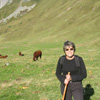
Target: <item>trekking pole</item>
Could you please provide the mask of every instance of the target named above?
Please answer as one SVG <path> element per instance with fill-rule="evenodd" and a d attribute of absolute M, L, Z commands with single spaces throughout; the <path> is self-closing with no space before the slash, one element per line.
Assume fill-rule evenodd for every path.
<path fill-rule="evenodd" d="M 67 84 L 65 84 L 65 86 L 63 96 L 62 100 L 64 100 L 67 87 Z M 70 75 L 70 72 L 68 72 L 68 75 Z"/>

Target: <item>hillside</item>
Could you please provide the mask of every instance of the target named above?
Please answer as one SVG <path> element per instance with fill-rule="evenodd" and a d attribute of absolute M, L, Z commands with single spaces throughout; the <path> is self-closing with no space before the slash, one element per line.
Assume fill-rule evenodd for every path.
<path fill-rule="evenodd" d="M 0 25 L 0 35 L 1 33 L 4 39 L 5 37 L 8 41 L 17 39 L 19 40 L 23 38 L 23 37 L 27 39 L 26 37 L 30 38 L 34 38 L 36 35 L 40 35 L 38 36 L 41 37 L 41 41 L 50 41 L 51 37 L 52 39 L 53 40 L 58 39 L 58 42 L 60 39 L 60 41 L 65 39 L 68 38 L 76 39 L 75 36 L 78 36 L 78 40 L 79 38 L 84 41 L 84 39 L 88 41 L 88 39 L 91 37 L 87 37 L 90 36 L 92 37 L 90 38 L 94 38 L 93 34 L 98 35 L 99 35 L 100 23 L 99 25 L 100 20 L 99 13 L 100 8 L 99 7 L 100 4 L 98 0 L 86 0 L 77 0 L 69 1 L 71 0 L 64 1 L 66 0 L 59 1 L 61 0 L 55 1 L 57 0 L 52 1 L 52 0 L 47 3 L 46 0 L 42 0 L 37 2 L 37 6 L 30 12 L 26 15 L 18 18 L 16 19 L 11 19 L 8 23 Z M 37 39 L 36 37 L 35 39 Z M 98 39 L 97 40 L 98 42 Z"/>
<path fill-rule="evenodd" d="M 73 41 L 76 45 L 76 54 L 83 57 L 87 70 L 88 76 L 83 82 L 84 88 L 87 84 L 91 84 L 95 92 L 91 97 L 91 100 L 99 100 L 100 98 L 99 88 L 100 84 L 99 80 L 100 74 L 100 66 L 99 68 L 100 62 L 99 60 L 100 56 L 100 4 L 100 0 L 29 0 L 31 1 L 22 3 L 22 6 L 31 6 L 35 3 L 37 4 L 33 9 L 22 16 L 16 18 L 12 18 L 5 23 L 0 23 L 0 54 L 4 55 L 8 55 L 8 59 L 0 59 L 0 89 L 2 90 L 0 93 L 0 100 L 58 100 L 62 98 L 59 87 L 60 84 L 55 75 L 56 65 L 59 57 L 64 54 L 62 49 L 64 40 L 69 40 Z M 1 15 L 0 18 L 1 19 L 8 16 L 16 10 L 20 4 L 20 0 L 14 0 L 11 4 L 4 7 L 0 10 Z M 33 59 L 33 52 L 37 50 L 42 50 L 43 54 L 42 59 L 38 61 L 34 62 Z M 19 57 L 18 54 L 20 50 L 24 55 L 23 57 Z"/>

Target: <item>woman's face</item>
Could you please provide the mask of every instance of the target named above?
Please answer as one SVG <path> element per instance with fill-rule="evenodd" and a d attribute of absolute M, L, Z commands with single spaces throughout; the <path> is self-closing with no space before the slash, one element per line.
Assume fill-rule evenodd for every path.
<path fill-rule="evenodd" d="M 65 54 L 69 57 L 72 57 L 74 54 L 74 48 L 71 46 L 66 46 L 65 50 Z"/>

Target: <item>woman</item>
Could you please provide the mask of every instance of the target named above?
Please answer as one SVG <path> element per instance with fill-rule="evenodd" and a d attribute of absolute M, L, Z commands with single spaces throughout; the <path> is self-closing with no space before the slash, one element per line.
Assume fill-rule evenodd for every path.
<path fill-rule="evenodd" d="M 66 96 L 65 94 L 65 100 L 72 100 L 72 95 L 74 99 L 75 100 L 83 100 L 83 91 L 82 80 L 87 77 L 87 74 L 84 62 L 82 58 L 78 56 L 78 58 L 80 66 L 78 67 L 77 68 L 76 61 L 76 56 L 74 55 L 75 51 L 75 47 L 74 43 L 70 41 L 66 41 L 64 44 L 63 48 L 65 55 L 65 56 L 59 58 L 56 71 L 56 75 L 59 80 L 61 83 L 61 91 L 62 95 L 63 95 L 65 84 L 69 84 L 67 86 Z M 68 72 L 70 72 L 70 75 L 68 75 Z M 63 61 L 61 61 L 62 59 L 63 57 Z"/>

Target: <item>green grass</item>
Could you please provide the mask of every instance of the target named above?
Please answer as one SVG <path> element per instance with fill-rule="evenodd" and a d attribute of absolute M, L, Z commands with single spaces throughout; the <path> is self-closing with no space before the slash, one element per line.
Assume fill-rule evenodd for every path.
<path fill-rule="evenodd" d="M 6 23 L 7 24 L 1 23 L 0 26 L 0 54 L 4 55 L 8 55 L 8 58 L 4 59 L 0 59 L 0 100 L 58 100 L 62 98 L 61 94 L 60 93 L 60 83 L 56 77 L 55 74 L 57 63 L 58 60 L 60 56 L 64 54 L 63 51 L 62 46 L 63 48 L 63 43 L 65 40 L 69 40 L 73 41 L 76 45 L 76 54 L 83 57 L 86 67 L 88 75 L 86 79 L 82 82 L 84 87 L 88 84 L 92 84 L 91 85 L 95 92 L 94 95 L 91 96 L 91 100 L 99 100 L 100 98 L 100 92 L 99 94 L 100 88 L 99 89 L 100 84 L 99 80 L 100 74 L 100 66 L 99 68 L 100 62 L 99 60 L 100 56 L 100 19 L 99 15 L 100 10 L 99 5 L 100 5 L 100 1 L 96 0 L 72 0 L 74 1 L 68 0 L 49 0 L 51 1 L 44 0 L 36 1 L 38 0 L 33 0 L 28 3 L 29 4 L 24 3 L 23 5 L 31 5 L 31 3 L 37 3 L 36 7 L 31 11 L 24 16 L 15 19 L 13 18 Z M 38 61 L 34 62 L 33 59 L 33 52 L 37 50 L 42 50 L 43 54 L 42 59 Z M 17 54 L 21 51 L 24 55 L 25 56 L 20 56 Z M 6 7 L 0 10 L 1 13 L 5 8 L 7 11 Z M 17 6 L 19 2 L 16 2 L 16 6 Z M 7 67 L 6 63 L 10 63 Z M 10 6 L 8 7 L 13 7 L 13 4 Z M 4 13 L 1 15 L 4 16 Z M 8 12 L 10 13 L 9 9 Z"/>

